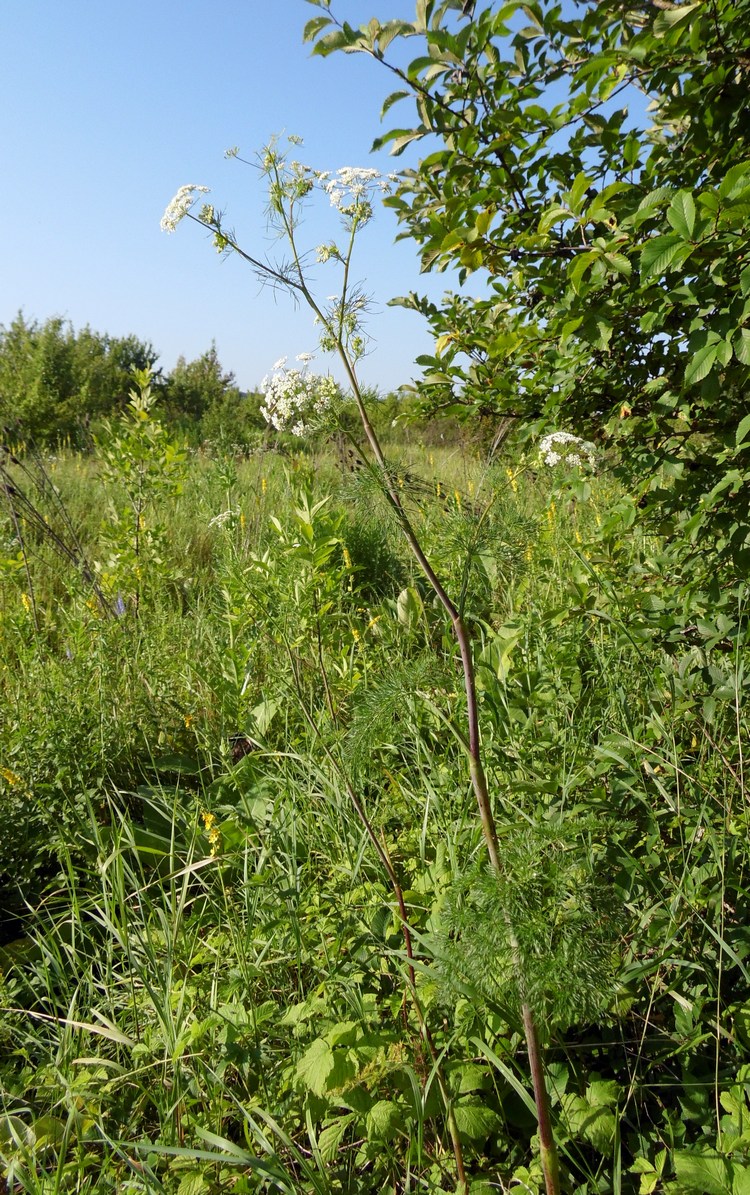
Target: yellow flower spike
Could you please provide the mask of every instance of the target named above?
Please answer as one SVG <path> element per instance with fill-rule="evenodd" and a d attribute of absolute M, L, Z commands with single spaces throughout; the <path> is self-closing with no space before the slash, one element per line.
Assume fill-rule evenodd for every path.
<path fill-rule="evenodd" d="M 240 511 L 240 529 L 244 532 L 246 525 L 246 519 L 244 511 Z"/>
<path fill-rule="evenodd" d="M 218 828 L 212 828 L 208 834 L 211 856 L 215 858 L 218 854 L 221 846 L 221 834 Z"/>
<path fill-rule="evenodd" d="M 215 815 L 208 811 L 202 811 L 201 815 L 204 825 L 205 831 L 210 834 L 215 822 Z"/>
<path fill-rule="evenodd" d="M 184 724 L 186 729 L 190 729 L 193 723 L 193 715 L 187 713 L 184 717 Z"/>
<path fill-rule="evenodd" d="M 461 511 L 462 507 L 461 496 L 457 488 L 454 492 L 454 497 L 458 510 Z"/>
<path fill-rule="evenodd" d="M 350 572 L 352 568 L 352 562 L 350 554 L 346 546 L 343 546 L 343 555 L 345 566 Z"/>
<path fill-rule="evenodd" d="M 431 452 L 428 459 L 430 466 L 434 468 L 434 456 Z"/>
<path fill-rule="evenodd" d="M 440 499 L 443 495 L 442 494 L 442 489 L 440 481 L 439 480 L 436 484 L 436 496 Z"/>
<path fill-rule="evenodd" d="M 29 596 L 25 591 L 21 595 L 21 600 L 25 610 L 29 612 L 31 608 L 31 602 Z"/>
<path fill-rule="evenodd" d="M 4 767 L 0 767 L 0 775 L 6 782 L 12 786 L 18 786 L 21 782 L 20 778 L 10 769 Z"/>
<path fill-rule="evenodd" d="M 267 491 L 267 482 L 265 477 L 261 477 L 261 491 L 264 496 Z"/>

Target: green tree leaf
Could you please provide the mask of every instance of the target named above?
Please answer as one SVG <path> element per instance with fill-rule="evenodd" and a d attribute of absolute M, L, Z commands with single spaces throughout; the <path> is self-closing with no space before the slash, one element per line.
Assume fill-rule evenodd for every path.
<path fill-rule="evenodd" d="M 696 216 L 695 204 L 691 193 L 686 191 L 679 191 L 674 197 L 666 214 L 668 222 L 684 240 L 691 240 L 694 232 Z"/>

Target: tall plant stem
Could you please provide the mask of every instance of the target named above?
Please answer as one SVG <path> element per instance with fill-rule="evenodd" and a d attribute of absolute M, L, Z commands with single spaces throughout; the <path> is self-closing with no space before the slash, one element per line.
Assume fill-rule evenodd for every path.
<path fill-rule="evenodd" d="M 491 866 L 496 873 L 502 871 L 497 831 L 488 791 L 486 776 L 482 760 L 475 677 L 471 644 L 466 626 L 457 608 L 447 593 L 425 554 L 396 488 L 391 482 L 380 443 L 367 411 L 354 367 L 340 338 L 337 344 L 339 356 L 346 371 L 357 406 L 364 433 L 373 456 L 381 470 L 383 484 L 403 534 L 419 566 L 450 619 L 460 653 L 468 713 L 468 744 L 470 777 L 477 804 L 485 843 Z M 545 1081 L 541 1040 L 531 1006 L 523 1000 L 521 1011 L 532 1079 L 539 1133 L 541 1159 L 547 1195 L 560 1195 L 559 1159 L 552 1129 L 549 1097 Z"/>
<path fill-rule="evenodd" d="M 344 268 L 344 283 L 338 321 L 334 322 L 319 305 L 307 284 L 303 264 L 295 241 L 295 220 L 280 202 L 273 207 L 278 227 L 293 252 L 289 268 L 279 270 L 248 254 L 238 246 L 233 235 L 226 234 L 215 216 L 209 225 L 221 236 L 221 245 L 235 251 L 272 285 L 285 288 L 305 300 L 323 329 L 343 366 L 356 404 L 363 432 L 373 458 L 379 469 L 381 485 L 414 558 L 450 620 L 460 655 L 467 703 L 469 770 L 490 865 L 497 874 L 502 870 L 497 831 L 491 805 L 481 751 L 475 677 L 470 637 L 459 610 L 446 591 L 425 553 L 389 473 L 381 446 L 369 416 L 359 383 L 352 354 L 348 350 L 342 315 L 348 285 L 349 269 L 358 223 L 353 217 L 347 253 L 339 258 Z M 522 1000 L 522 1017 L 532 1077 L 539 1132 L 541 1158 L 547 1195 L 560 1195 L 559 1166 L 552 1128 L 549 1099 L 544 1078 L 542 1045 L 531 1007 Z M 350 798 L 387 873 L 401 910 L 407 956 L 411 960 L 411 942 L 398 880 L 387 853 L 377 838 L 355 793 L 347 786 Z M 462 1153 L 449 1100 L 446 1104 L 459 1177 L 463 1172 Z M 273 165 L 275 183 L 280 184 L 279 166 Z M 291 198 L 292 209 L 297 200 Z"/>

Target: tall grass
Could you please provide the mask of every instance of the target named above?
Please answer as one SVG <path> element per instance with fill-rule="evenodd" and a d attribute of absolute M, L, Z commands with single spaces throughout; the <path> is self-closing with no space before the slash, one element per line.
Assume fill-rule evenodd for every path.
<path fill-rule="evenodd" d="M 6 918 L 1 960 L 0 1156 L 8 1191 L 140 1191 L 439 1192 L 456 1188 L 448 1116 L 454 1115 L 473 1192 L 540 1190 L 544 1184 L 531 1143 L 535 1125 L 512 958 L 521 958 L 547 1042 L 547 1081 L 566 1188 L 580 1192 L 737 1191 L 746 1183 L 747 937 L 743 916 L 747 851 L 743 634 L 735 629 L 717 641 L 691 622 L 677 638 L 663 616 L 672 580 L 658 574 L 661 545 L 624 531 L 598 532 L 620 498 L 603 478 L 584 501 L 550 490 L 548 479 L 501 467 L 489 473 L 460 451 L 432 449 L 414 456 L 413 514 L 430 552 L 461 598 L 473 641 L 489 787 L 508 870 L 500 887 L 486 875 L 457 726 L 463 698 L 448 626 L 376 505 L 360 501 L 332 459 L 193 460 L 180 495 L 156 500 L 148 517 L 169 526 L 163 558 L 149 564 L 137 613 L 126 588 L 109 593 L 122 612 L 107 618 L 78 574 L 42 536 L 28 546 L 38 624 L 34 623 L 10 525 L 4 533 L 0 755 L 4 833 L 0 850 Z M 66 457 L 48 465 L 88 556 L 102 572 L 113 572 L 101 523 L 122 498 L 92 460 Z M 394 889 L 352 799 L 360 803 L 403 893 L 414 955 L 408 959 Z"/>

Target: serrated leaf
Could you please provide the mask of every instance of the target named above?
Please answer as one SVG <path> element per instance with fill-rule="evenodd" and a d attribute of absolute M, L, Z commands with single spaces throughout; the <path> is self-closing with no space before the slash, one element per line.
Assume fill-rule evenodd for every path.
<path fill-rule="evenodd" d="M 373 1105 L 366 1117 L 366 1130 L 369 1138 L 382 1141 L 390 1140 L 395 1134 L 401 1119 L 401 1114 L 399 1108 L 393 1101 L 385 1100 L 380 1100 Z"/>
<path fill-rule="evenodd" d="M 354 1114 L 347 1114 L 339 1117 L 332 1123 L 326 1126 L 321 1132 L 318 1138 L 318 1144 L 323 1161 L 329 1163 L 336 1159 L 341 1143 L 348 1127 L 355 1118 Z"/>
<path fill-rule="evenodd" d="M 460 1103 L 455 1106 L 454 1110 L 457 1127 L 460 1135 L 473 1141 L 483 1141 L 492 1133 L 498 1123 L 498 1116 L 493 1110 L 480 1103 Z"/>
<path fill-rule="evenodd" d="M 628 258 L 624 255 L 619 253 L 604 253 L 604 261 L 617 273 L 627 276 L 632 275 L 632 265 Z"/>
<path fill-rule="evenodd" d="M 200 1195 L 208 1189 L 208 1185 L 202 1173 L 194 1174 L 186 1174 L 180 1181 L 177 1191 L 177 1195 Z"/>
<path fill-rule="evenodd" d="M 653 36 L 660 39 L 681 23 L 686 22 L 694 11 L 701 6 L 697 3 L 674 7 L 660 12 L 653 23 Z"/>
<path fill-rule="evenodd" d="M 689 191 L 679 191 L 674 197 L 666 214 L 669 223 L 684 240 L 692 239 L 695 226 L 696 214 L 695 202 Z"/>
<path fill-rule="evenodd" d="M 644 280 L 653 275 L 659 276 L 664 272 L 684 246 L 682 238 L 674 233 L 651 238 L 641 249 L 640 262 L 640 268 L 641 276 Z"/>
<path fill-rule="evenodd" d="M 685 370 L 684 381 L 685 385 L 693 385 L 703 380 L 711 371 L 715 362 L 719 348 L 719 342 L 714 342 L 706 345 L 693 354 Z"/>
<path fill-rule="evenodd" d="M 333 1051 L 327 1042 L 322 1039 L 316 1039 L 298 1062 L 295 1071 L 297 1078 L 314 1094 L 322 1096 L 326 1090 L 327 1080 L 334 1068 L 335 1059 Z"/>
<path fill-rule="evenodd" d="M 744 328 L 740 328 L 736 332 L 732 342 L 735 356 L 743 365 L 750 366 L 750 329 Z"/>
<path fill-rule="evenodd" d="M 321 16 L 310 19 L 305 25 L 303 31 L 303 41 L 307 42 L 313 40 L 321 30 L 334 23 L 331 17 L 324 16 Z"/>
<path fill-rule="evenodd" d="M 742 419 L 737 428 L 735 439 L 735 443 L 737 447 L 741 446 L 747 439 L 750 435 L 750 415 L 747 415 Z"/>
<path fill-rule="evenodd" d="M 687 1192 L 695 1192 L 695 1195 L 727 1195 L 732 1189 L 730 1164 L 726 1160 L 713 1151 L 702 1153 L 684 1150 L 675 1150 L 673 1160 L 678 1183 Z"/>

